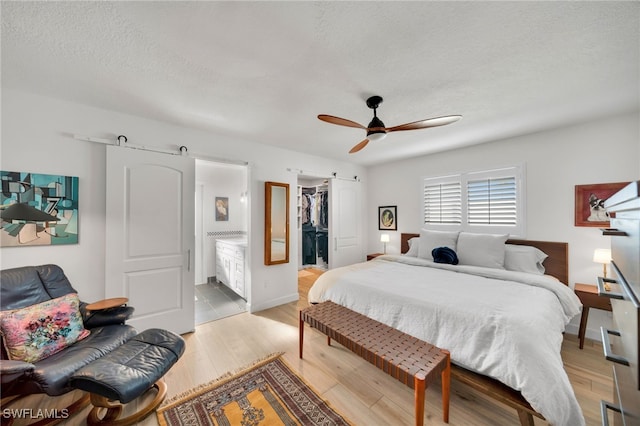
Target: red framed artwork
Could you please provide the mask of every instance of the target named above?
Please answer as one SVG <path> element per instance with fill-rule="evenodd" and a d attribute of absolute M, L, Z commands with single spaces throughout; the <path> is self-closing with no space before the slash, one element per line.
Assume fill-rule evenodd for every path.
<path fill-rule="evenodd" d="M 628 182 L 622 182 L 616 183 L 581 185 L 575 185 L 575 226 L 592 227 L 608 227 L 610 217 L 604 207 L 604 201 L 628 184 Z"/>

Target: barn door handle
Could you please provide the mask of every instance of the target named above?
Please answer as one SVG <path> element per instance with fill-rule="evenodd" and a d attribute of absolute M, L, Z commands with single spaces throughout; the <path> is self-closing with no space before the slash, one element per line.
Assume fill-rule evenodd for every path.
<path fill-rule="evenodd" d="M 187 256 L 187 270 L 190 271 L 190 269 L 191 251 L 192 250 L 188 249 Z"/>

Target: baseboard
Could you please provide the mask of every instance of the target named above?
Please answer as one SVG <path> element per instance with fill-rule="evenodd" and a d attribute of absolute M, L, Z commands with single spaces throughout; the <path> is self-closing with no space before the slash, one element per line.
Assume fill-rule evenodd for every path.
<path fill-rule="evenodd" d="M 574 335 L 578 335 L 578 327 L 570 323 L 565 326 L 565 333 L 574 334 Z"/>
<path fill-rule="evenodd" d="M 597 341 L 597 342 L 601 342 L 601 335 L 599 329 L 595 329 L 587 328 L 585 334 L 585 338 Z M 565 333 L 573 334 L 577 336 L 579 331 L 579 326 L 572 324 L 568 324 L 565 328 Z"/>
<path fill-rule="evenodd" d="M 299 300 L 299 295 L 297 292 L 289 295 L 274 299 L 261 303 L 258 305 L 254 305 L 248 306 L 249 312 L 252 313 L 258 312 L 267 309 L 271 308 Z"/>

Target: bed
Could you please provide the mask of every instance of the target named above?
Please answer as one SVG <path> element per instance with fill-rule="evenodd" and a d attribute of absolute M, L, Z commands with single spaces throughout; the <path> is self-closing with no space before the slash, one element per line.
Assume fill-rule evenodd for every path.
<path fill-rule="evenodd" d="M 451 352 L 452 362 L 468 370 L 493 378 L 520 392 L 533 408 L 552 425 L 584 425 L 585 421 L 563 365 L 560 353 L 565 325 L 582 310 L 580 302 L 568 285 L 567 243 L 502 239 L 479 234 L 459 233 L 457 245 L 460 264 L 436 263 L 425 254 L 431 251 L 432 245 L 450 247 L 438 234 L 433 240 L 433 232 L 424 230 L 419 234 L 402 234 L 402 255 L 383 255 L 369 261 L 330 270 L 320 276 L 309 291 L 308 302 L 317 303 L 330 300 Z M 473 257 L 494 256 L 498 259 L 501 251 L 503 260 L 510 258 L 509 269 L 486 266 Z M 526 265 L 522 268 L 512 260 L 515 252 L 527 252 Z M 408 249 L 410 240 L 421 247 L 421 251 Z M 536 253 L 536 263 L 532 267 L 529 261 L 532 253 Z M 485 249 L 478 245 L 486 241 L 490 248 Z"/>

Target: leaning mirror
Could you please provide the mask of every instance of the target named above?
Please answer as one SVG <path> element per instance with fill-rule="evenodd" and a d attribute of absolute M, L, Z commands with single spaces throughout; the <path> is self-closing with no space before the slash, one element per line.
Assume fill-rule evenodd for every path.
<path fill-rule="evenodd" d="M 280 264 L 289 262 L 289 184 L 273 182 L 265 182 L 265 265 L 269 265 Z"/>

